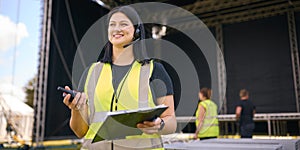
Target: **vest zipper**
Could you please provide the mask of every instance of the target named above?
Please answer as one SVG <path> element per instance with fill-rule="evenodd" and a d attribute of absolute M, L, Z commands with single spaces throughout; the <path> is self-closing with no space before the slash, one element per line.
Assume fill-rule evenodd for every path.
<path fill-rule="evenodd" d="M 111 113 L 113 108 L 114 96 L 116 95 L 113 94 L 111 102 L 110 111 Z M 111 144 L 111 150 L 114 150 L 114 143 L 112 139 Z"/>
<path fill-rule="evenodd" d="M 116 95 L 113 94 L 111 102 L 110 111 L 111 113 L 113 111 L 113 107 L 114 97 Z"/>

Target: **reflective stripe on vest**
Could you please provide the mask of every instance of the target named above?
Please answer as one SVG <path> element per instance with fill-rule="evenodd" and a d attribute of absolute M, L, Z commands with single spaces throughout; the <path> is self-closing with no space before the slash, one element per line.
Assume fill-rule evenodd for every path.
<path fill-rule="evenodd" d="M 89 107 L 89 124 L 91 124 L 92 120 L 94 120 L 95 113 L 94 96 L 94 91 L 87 89 L 94 89 L 96 88 L 96 84 L 98 80 L 100 73 L 102 70 L 104 64 L 99 62 L 92 64 L 92 65 L 89 70 L 88 73 L 84 90 L 87 96 Z"/>
<path fill-rule="evenodd" d="M 134 150 L 141 149 L 145 150 L 145 149 L 149 150 L 150 145 L 151 146 L 151 150 L 164 150 L 164 149 L 161 145 L 162 141 L 158 138 L 152 139 L 138 138 L 140 139 L 128 139 L 114 140 L 113 142 L 114 146 L 113 149 L 116 150 Z M 89 140 L 85 140 L 81 149 L 82 150 L 110 150 L 112 146 L 112 141 L 107 141 L 107 140 L 99 142 L 101 145 L 97 143 L 90 144 L 92 140 L 93 139 L 87 139 Z M 136 146 L 131 146 L 131 145 L 135 145 Z"/>
<path fill-rule="evenodd" d="M 213 101 L 209 100 L 204 100 L 199 103 L 198 106 L 199 107 L 200 105 L 204 107 L 206 111 L 205 112 L 205 117 L 201 126 L 200 130 L 198 134 L 198 137 L 211 137 L 218 136 L 219 134 L 219 127 L 218 120 L 217 115 L 218 117 L 217 110 L 217 106 Z M 196 114 L 196 118 L 200 117 L 199 116 L 199 110 L 197 110 Z M 199 120 L 197 119 L 196 119 L 196 126 L 197 128 L 199 124 Z"/>
<path fill-rule="evenodd" d="M 108 62 L 104 64 L 99 62 L 92 65 L 89 70 L 85 86 L 85 92 L 88 98 L 89 110 L 90 117 L 89 124 L 90 124 L 89 129 L 85 137 L 86 141 L 90 141 L 90 139 L 93 139 L 96 133 L 101 126 L 107 111 L 108 113 L 111 109 L 111 101 L 113 100 L 112 110 L 115 111 L 116 105 L 118 110 L 124 110 L 141 108 L 146 107 L 154 107 L 155 105 L 153 101 L 151 91 L 149 85 L 149 80 L 153 70 L 153 60 L 149 64 L 145 64 L 142 66 L 139 62 L 134 62 L 128 72 L 123 78 L 118 87 L 116 92 L 114 92 L 111 66 Z M 142 135 L 125 137 L 130 139 L 139 138 L 147 138 L 151 141 L 157 142 L 159 139 L 159 147 L 162 147 L 161 139 L 159 135 L 155 134 L 156 135 Z M 148 148 L 157 148 L 157 144 L 149 145 Z M 116 104 L 116 97 L 118 98 L 118 102 Z M 136 143 L 132 145 L 137 145 L 139 142 Z"/>

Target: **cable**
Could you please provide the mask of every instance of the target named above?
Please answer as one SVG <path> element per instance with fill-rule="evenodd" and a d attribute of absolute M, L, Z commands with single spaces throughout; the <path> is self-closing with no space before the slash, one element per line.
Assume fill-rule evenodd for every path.
<path fill-rule="evenodd" d="M 57 134 L 63 127 L 67 126 L 70 120 L 68 117 L 67 119 L 66 119 L 55 129 L 53 131 L 49 136 L 55 136 L 55 134 Z"/>
<path fill-rule="evenodd" d="M 18 33 L 18 25 L 19 21 L 20 7 L 20 0 L 18 0 L 17 7 L 17 16 L 16 27 L 16 31 L 14 44 L 13 59 L 12 74 L 12 85 L 14 85 L 15 76 L 16 60 L 17 43 Z M 11 89 L 11 93 L 13 96 L 13 89 Z"/>
<path fill-rule="evenodd" d="M 2 0 L 0 0 L 0 15 L 1 13 Z"/>
<path fill-rule="evenodd" d="M 52 25 L 51 30 L 51 31 L 53 35 L 55 45 L 58 51 L 60 57 L 63 64 L 64 70 L 65 68 L 68 77 L 71 82 L 72 82 L 72 77 L 70 72 L 68 68 L 68 66 L 62 52 L 59 42 L 57 38 L 57 37 L 56 33 L 54 29 L 54 25 Z M 75 85 L 76 87 L 78 86 L 76 85 Z"/>
<path fill-rule="evenodd" d="M 105 8 L 109 10 L 111 10 L 111 7 L 110 6 L 105 4 L 105 3 L 100 0 L 91 0 L 94 2 Z"/>
<path fill-rule="evenodd" d="M 75 27 L 73 21 L 71 12 L 69 2 L 68 0 L 65 0 L 65 3 L 67 11 L 69 22 L 71 27 L 72 33 L 76 46 L 76 47 L 79 46 L 78 49 L 80 59 L 82 64 L 84 68 L 86 68 L 86 64 L 85 64 L 81 49 L 80 50 L 80 46 L 78 44 L 78 38 L 77 36 Z"/>

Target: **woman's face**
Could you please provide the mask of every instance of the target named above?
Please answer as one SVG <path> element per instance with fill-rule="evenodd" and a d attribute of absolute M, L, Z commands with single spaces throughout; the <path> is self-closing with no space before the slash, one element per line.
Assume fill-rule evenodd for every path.
<path fill-rule="evenodd" d="M 130 43 L 133 39 L 134 30 L 135 30 L 133 25 L 129 18 L 124 14 L 120 12 L 115 12 L 111 17 L 109 21 L 108 34 L 108 38 L 112 45 L 117 46 L 123 46 Z"/>

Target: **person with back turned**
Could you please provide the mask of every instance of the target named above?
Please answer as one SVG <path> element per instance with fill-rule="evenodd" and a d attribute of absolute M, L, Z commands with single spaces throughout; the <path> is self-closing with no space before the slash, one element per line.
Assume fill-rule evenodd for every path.
<path fill-rule="evenodd" d="M 211 90 L 207 88 L 202 88 L 199 93 L 200 103 L 199 101 L 198 107 L 196 113 L 196 129 L 194 137 L 196 138 L 200 138 L 200 140 L 208 139 L 212 138 L 216 138 L 219 136 L 219 132 L 218 115 L 217 109 L 218 109 L 217 105 L 210 99 L 211 95 Z"/>
<path fill-rule="evenodd" d="M 240 128 L 241 139 L 242 138 L 252 138 L 253 131 L 255 127 L 255 125 L 253 119 L 255 112 L 255 107 L 251 101 L 249 99 L 249 93 L 246 89 L 242 89 L 239 94 L 240 98 L 240 100 L 236 108 L 236 119 L 239 124 Z"/>

